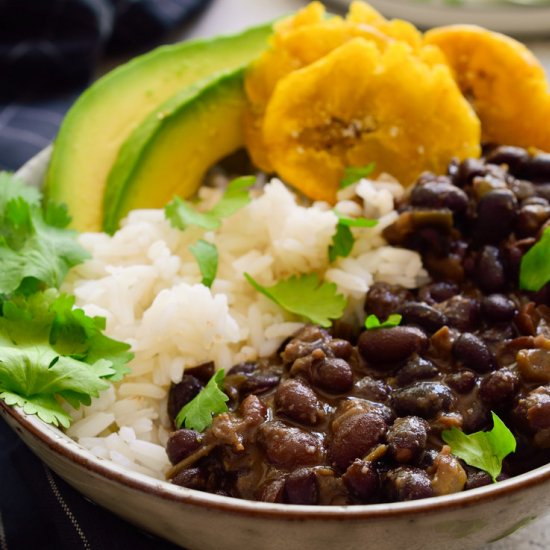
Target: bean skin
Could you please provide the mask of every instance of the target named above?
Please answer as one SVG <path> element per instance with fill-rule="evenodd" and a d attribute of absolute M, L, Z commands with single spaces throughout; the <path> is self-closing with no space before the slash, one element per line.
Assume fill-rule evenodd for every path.
<path fill-rule="evenodd" d="M 480 387 L 479 394 L 482 400 L 486 402 L 491 407 L 502 406 L 512 401 L 516 395 L 520 383 L 519 378 L 516 373 L 508 369 L 501 369 L 487 375 L 481 382 Z"/>
<path fill-rule="evenodd" d="M 449 410 L 453 402 L 453 398 L 451 390 L 445 385 L 438 382 L 419 382 L 410 386 L 394 391 L 392 402 L 394 408 L 399 416 L 419 416 L 428 420 L 432 419 L 437 413 Z"/>
<path fill-rule="evenodd" d="M 301 468 L 289 474 L 285 481 L 284 488 L 284 501 L 290 504 L 312 505 L 317 504 L 318 498 L 317 476 L 312 469 Z"/>
<path fill-rule="evenodd" d="M 367 293 L 365 304 L 365 311 L 369 314 L 375 314 L 379 319 L 384 320 L 391 314 L 396 312 L 398 307 L 404 302 L 412 299 L 412 293 L 403 288 L 385 283 L 376 283 L 372 285 Z"/>
<path fill-rule="evenodd" d="M 410 199 L 412 205 L 428 208 L 448 208 L 456 214 L 460 214 L 466 211 L 468 204 L 468 197 L 464 191 L 448 182 L 427 182 L 421 185 L 417 185 L 413 188 Z"/>
<path fill-rule="evenodd" d="M 313 378 L 313 383 L 328 392 L 333 393 L 343 393 L 351 389 L 353 385 L 353 373 L 350 365 L 344 359 L 334 358 L 327 358 L 317 365 L 315 371 Z"/>
<path fill-rule="evenodd" d="M 397 326 L 397 327 L 378 329 L 365 331 L 359 336 L 358 347 L 360 353 L 365 360 L 376 364 L 397 363 L 405 360 L 414 353 L 418 353 L 424 351 L 428 346 L 428 339 L 425 333 L 419 329 L 413 327 Z"/>
<path fill-rule="evenodd" d="M 169 459 L 172 464 L 176 464 L 188 456 L 189 456 L 201 446 L 201 437 L 199 433 L 193 430 L 187 429 L 180 429 L 170 434 L 166 447 L 166 451 Z"/>
<path fill-rule="evenodd" d="M 386 482 L 385 486 L 388 496 L 391 501 L 407 501 L 430 497 L 434 495 L 430 479 L 427 473 L 423 469 L 407 466 L 402 466 L 389 471 L 386 476 Z"/>
<path fill-rule="evenodd" d="M 447 317 L 440 311 L 426 304 L 415 302 L 409 302 L 401 306 L 397 311 L 403 316 L 403 322 L 409 324 L 416 325 L 425 330 L 427 333 L 432 334 L 448 323 Z"/>
<path fill-rule="evenodd" d="M 387 427 L 385 422 L 380 415 L 373 413 L 366 412 L 352 415 L 339 424 L 333 435 L 333 439 L 330 446 L 329 455 L 332 462 L 339 470 L 345 471 L 348 467 L 356 458 L 360 458 L 366 456 L 373 447 L 381 441 L 385 434 Z"/>
<path fill-rule="evenodd" d="M 478 204 L 477 213 L 477 219 L 473 233 L 474 237 L 478 242 L 490 244 L 497 243 L 508 235 L 512 229 L 518 210 L 517 200 L 513 193 L 507 189 L 498 189 L 487 193 L 482 197 Z"/>
<path fill-rule="evenodd" d="M 481 304 L 481 308 L 483 316 L 493 322 L 507 322 L 511 321 L 517 312 L 517 308 L 515 304 L 512 300 L 501 294 L 492 294 L 483 298 Z"/>
<path fill-rule="evenodd" d="M 197 490 L 205 490 L 206 488 L 207 481 L 205 473 L 199 467 L 195 467 L 183 470 L 177 474 L 171 479 L 172 483 L 179 486 Z"/>
<path fill-rule="evenodd" d="M 481 289 L 487 293 L 499 293 L 506 289 L 506 276 L 503 262 L 498 248 L 491 246 L 485 246 L 481 251 L 477 260 L 475 268 L 475 277 Z"/>
<path fill-rule="evenodd" d="M 398 463 L 411 463 L 416 461 L 422 454 L 426 446 L 428 435 L 429 425 L 424 419 L 413 416 L 397 418 L 389 429 L 386 437 L 388 444 L 390 456 Z"/>
<path fill-rule="evenodd" d="M 454 342 L 452 350 L 453 355 L 457 361 L 461 362 L 464 367 L 471 369 L 479 373 L 489 372 L 495 368 L 496 360 L 493 354 L 482 339 L 471 333 L 464 333 Z"/>
<path fill-rule="evenodd" d="M 372 462 L 364 460 L 358 458 L 350 465 L 342 476 L 345 485 L 353 496 L 366 503 L 374 501 L 377 497 L 380 489 L 380 480 L 379 475 Z"/>
<path fill-rule="evenodd" d="M 499 165 L 507 165 L 510 172 L 516 174 L 518 169 L 523 162 L 529 159 L 529 153 L 523 148 L 512 146 L 498 146 L 487 155 L 486 160 L 489 163 Z"/>
<path fill-rule="evenodd" d="M 518 177 L 532 181 L 539 182 L 550 182 L 550 153 L 540 153 L 523 160 L 518 171 Z"/>
<path fill-rule="evenodd" d="M 399 386 L 405 386 L 417 381 L 431 378 L 437 375 L 439 371 L 435 365 L 429 360 L 420 357 L 415 355 L 411 357 L 407 363 L 399 370 L 396 377 L 396 381 Z"/>
<path fill-rule="evenodd" d="M 321 403 L 313 390 L 304 382 L 299 379 L 290 379 L 282 382 L 277 389 L 275 396 L 275 407 L 278 414 L 284 415 L 304 425 L 316 425 L 324 416 L 324 411 Z"/>

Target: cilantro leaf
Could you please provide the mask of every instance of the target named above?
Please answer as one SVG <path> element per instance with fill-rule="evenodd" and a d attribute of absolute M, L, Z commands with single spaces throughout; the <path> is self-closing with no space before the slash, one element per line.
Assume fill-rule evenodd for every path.
<path fill-rule="evenodd" d="M 183 230 L 190 226 L 197 226 L 207 230 L 213 230 L 218 228 L 221 224 L 221 219 L 232 215 L 251 201 L 248 191 L 248 188 L 252 186 L 256 179 L 254 176 L 244 176 L 231 181 L 228 185 L 223 196 L 218 202 L 210 211 L 203 213 L 197 211 L 190 202 L 182 200 L 181 198 L 176 196 L 170 203 L 165 206 L 165 215 L 173 227 Z"/>
<path fill-rule="evenodd" d="M 60 295 L 52 289 L 26 297 L 19 294 L 3 302 L 0 317 L 0 398 L 10 405 L 19 405 L 30 414 L 36 414 L 46 422 L 67 427 L 71 420 L 59 403 L 63 398 L 76 408 L 81 404 L 87 404 L 110 384 L 105 379 L 121 376 L 125 369 L 124 365 L 131 357 L 126 344 L 111 339 L 100 333 L 105 325 L 104 319 L 87 317 L 82 310 L 73 309 L 74 298 Z"/>
<path fill-rule="evenodd" d="M 224 370 L 222 369 L 215 373 L 204 388 L 189 402 L 181 409 L 176 417 L 175 422 L 178 428 L 184 426 L 189 429 L 193 429 L 199 432 L 203 431 L 212 424 L 212 420 L 214 415 L 226 412 L 228 409 L 226 402 L 230 399 L 223 391 L 223 384 L 225 376 Z"/>
<path fill-rule="evenodd" d="M 468 435 L 454 427 L 450 430 L 444 430 L 441 437 L 451 448 L 452 453 L 465 461 L 469 465 L 476 467 L 489 473 L 495 482 L 502 469 L 502 460 L 509 454 L 516 450 L 516 440 L 511 432 L 496 414 L 492 411 L 493 428 L 486 432 L 480 431 Z"/>
<path fill-rule="evenodd" d="M 347 304 L 347 302 L 343 295 L 337 293 L 337 288 L 334 283 L 320 282 L 316 273 L 292 276 L 288 279 L 282 280 L 270 287 L 264 287 L 254 280 L 249 274 L 245 273 L 246 280 L 257 290 L 286 310 L 292 313 L 303 316 L 312 322 L 323 327 L 331 327 L 331 319 L 340 318 Z"/>
<path fill-rule="evenodd" d="M 331 244 L 328 252 L 329 256 L 329 260 L 332 264 L 339 256 L 344 257 L 348 257 L 353 248 L 355 241 L 354 237 L 349 226 L 338 224 L 334 235 L 333 235 Z"/>
<path fill-rule="evenodd" d="M 352 233 L 350 227 L 373 227 L 377 225 L 378 221 L 360 217 L 361 218 L 352 218 L 346 217 L 335 210 L 333 211 L 338 218 L 338 222 L 335 234 L 333 235 L 331 244 L 328 252 L 329 256 L 329 260 L 331 263 L 335 261 L 338 256 L 347 257 L 352 251 L 355 242 L 355 238 Z"/>
<path fill-rule="evenodd" d="M 524 290 L 537 291 L 550 281 L 550 227 L 546 227 L 539 241 L 532 246 L 522 258 L 520 266 L 519 283 L 520 288 Z"/>
<path fill-rule="evenodd" d="M 255 184 L 256 178 L 253 176 L 244 176 L 234 179 L 229 183 L 223 196 L 217 204 L 210 210 L 210 214 L 218 218 L 224 218 L 230 216 L 248 204 L 251 200 L 248 189 Z"/>
<path fill-rule="evenodd" d="M 196 259 L 203 278 L 202 279 L 202 284 L 210 288 L 216 276 L 218 265 L 218 251 L 215 245 L 201 239 L 197 241 L 194 245 L 189 246 L 189 249 Z"/>
<path fill-rule="evenodd" d="M 344 176 L 340 182 L 340 189 L 343 189 L 352 185 L 361 179 L 367 177 L 371 175 L 375 169 L 375 162 L 372 162 L 367 165 L 362 167 L 346 167 L 344 171 Z"/>
<path fill-rule="evenodd" d="M 165 216 L 173 227 L 177 229 L 184 230 L 190 226 L 197 226 L 207 230 L 212 230 L 217 228 L 221 225 L 219 219 L 207 213 L 198 212 L 190 203 L 176 196 L 170 203 L 165 206 Z"/>
<path fill-rule="evenodd" d="M 365 323 L 365 328 L 368 330 L 373 330 L 383 328 L 389 328 L 397 326 L 401 323 L 402 317 L 400 314 L 390 314 L 384 323 L 380 321 L 376 315 L 372 314 L 366 318 Z"/>
<path fill-rule="evenodd" d="M 0 271 L 0 293 L 9 294 L 23 287 L 28 290 L 29 286 L 37 288 L 39 282 L 49 287 L 59 287 L 69 268 L 87 259 L 89 255 L 76 241 L 76 232 L 63 228 L 69 218 L 62 206 L 51 206 L 44 212 L 40 205 L 40 194 L 33 188 L 27 186 L 7 173 L 0 173 L 0 263 L 3 267 Z"/>

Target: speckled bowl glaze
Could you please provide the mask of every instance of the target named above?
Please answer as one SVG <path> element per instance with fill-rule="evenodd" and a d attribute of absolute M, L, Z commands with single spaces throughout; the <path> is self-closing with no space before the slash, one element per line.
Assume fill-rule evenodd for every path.
<path fill-rule="evenodd" d="M 260 503 L 213 495 L 175 486 L 137 473 L 127 471 L 113 463 L 96 457 L 78 445 L 59 430 L 0 402 L 0 414 L 28 446 L 36 454 L 53 470 L 84 495 L 139 527 L 191 550 L 241 550 L 245 548 L 272 550 L 318 550 L 323 548 L 393 550 L 403 548 L 409 550 L 467 550 L 503 538 L 546 513 L 550 504 L 550 465 L 497 484 L 453 495 L 410 502 L 372 505 L 319 507 Z M 19 172 L 20 176 L 33 185 L 40 186 L 49 156 L 49 151 L 44 151 Z"/>

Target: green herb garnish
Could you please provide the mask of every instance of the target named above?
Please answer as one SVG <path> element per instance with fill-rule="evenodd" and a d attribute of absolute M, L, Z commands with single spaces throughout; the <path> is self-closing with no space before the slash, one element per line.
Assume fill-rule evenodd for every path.
<path fill-rule="evenodd" d="M 0 397 L 9 405 L 19 405 L 28 414 L 36 414 L 45 422 L 66 427 L 70 426 L 71 418 L 59 402 L 65 400 L 77 409 L 80 404 L 90 405 L 92 397 L 97 397 L 100 391 L 107 389 L 109 385 L 106 379 L 120 379 L 128 369 L 124 366 L 132 357 L 128 345 L 111 339 L 102 334 L 105 324 L 104 318 L 86 316 L 82 310 L 73 309 L 74 298 L 57 294 L 56 290 L 50 289 L 27 297 L 20 295 L 3 300 L 0 319 Z"/>
<path fill-rule="evenodd" d="M 546 227 L 539 241 L 529 249 L 522 259 L 520 264 L 519 285 L 521 289 L 531 291 L 537 291 L 550 281 L 550 227 Z"/>
<path fill-rule="evenodd" d="M 376 315 L 372 314 L 366 318 L 365 323 L 365 328 L 368 330 L 374 330 L 384 328 L 389 328 L 397 326 L 401 323 L 402 317 L 400 314 L 390 314 L 387 319 L 383 322 L 380 321 Z"/>
<path fill-rule="evenodd" d="M 331 319 L 340 318 L 347 304 L 346 300 L 343 295 L 337 293 L 337 288 L 334 283 L 320 282 L 317 274 L 304 274 L 300 276 L 292 276 L 288 279 L 282 280 L 270 287 L 265 287 L 256 282 L 249 274 L 245 273 L 245 277 L 252 286 L 287 311 L 304 317 L 310 321 L 323 327 L 331 327 Z"/>
<path fill-rule="evenodd" d="M 370 176 L 373 172 L 375 168 L 375 162 L 372 162 L 367 165 L 362 167 L 346 167 L 344 170 L 344 176 L 340 182 L 340 189 L 343 189 L 352 185 L 361 179 Z"/>
<path fill-rule="evenodd" d="M 516 449 L 516 440 L 511 432 L 496 414 L 492 411 L 493 428 L 486 432 L 480 431 L 468 435 L 455 428 L 442 431 L 442 438 L 451 448 L 452 453 L 462 459 L 468 464 L 487 472 L 495 482 L 502 469 L 502 460 Z"/>
<path fill-rule="evenodd" d="M 202 277 L 202 284 L 210 288 L 216 276 L 218 265 L 218 251 L 215 245 L 204 240 L 200 239 L 195 244 L 190 246 L 189 249 L 197 261 Z"/>
<path fill-rule="evenodd" d="M 165 215 L 172 226 L 180 230 L 184 230 L 191 226 L 196 226 L 208 230 L 213 230 L 219 228 L 223 218 L 228 217 L 235 213 L 240 209 L 248 204 L 251 200 L 248 190 L 255 182 L 255 176 L 244 176 L 233 180 L 229 183 L 223 196 L 211 210 L 203 213 L 196 210 L 193 204 L 176 196 L 170 203 L 165 206 Z"/>
<path fill-rule="evenodd" d="M 223 384 L 225 376 L 224 370 L 222 369 L 215 373 L 204 388 L 189 402 L 182 408 L 176 417 L 175 423 L 178 428 L 183 427 L 201 432 L 212 424 L 213 416 L 227 411 L 228 409 L 226 402 L 230 399 L 223 391 Z"/>
<path fill-rule="evenodd" d="M 347 218 L 334 209 L 334 212 L 338 218 L 338 223 L 336 229 L 336 233 L 333 235 L 331 244 L 329 247 L 329 260 L 331 263 L 335 261 L 337 257 L 347 257 L 351 252 L 355 242 L 355 238 L 352 233 L 350 227 L 375 227 L 379 221 L 365 218 Z"/>
<path fill-rule="evenodd" d="M 18 290 L 29 292 L 29 289 L 36 290 L 40 284 L 47 287 L 59 287 L 69 268 L 86 260 L 90 256 L 76 241 L 76 232 L 65 228 L 70 221 L 66 208 L 51 202 L 44 210 L 41 205 L 41 195 L 37 190 L 22 183 L 6 172 L 0 172 L 0 266 L 0 294 L 8 294 Z"/>

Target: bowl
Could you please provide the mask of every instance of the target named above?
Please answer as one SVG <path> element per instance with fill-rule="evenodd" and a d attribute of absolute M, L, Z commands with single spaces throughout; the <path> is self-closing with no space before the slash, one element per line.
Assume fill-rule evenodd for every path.
<path fill-rule="evenodd" d="M 550 464 L 497 484 L 442 497 L 388 504 L 316 507 L 255 502 L 215 495 L 184 488 L 137 473 L 128 471 L 109 461 L 99 458 L 80 446 L 59 430 L 0 401 L 0 415 L 32 451 L 63 479 L 88 498 L 141 528 L 191 550 L 213 550 L 222 547 L 226 550 L 240 550 L 244 548 L 317 550 L 321 548 L 393 550 L 400 547 L 410 550 L 430 549 L 465 550 L 501 539 L 546 513 L 550 503 Z M 41 185 L 51 151 L 47 148 L 17 172 L 20 177 L 36 187 Z"/>

